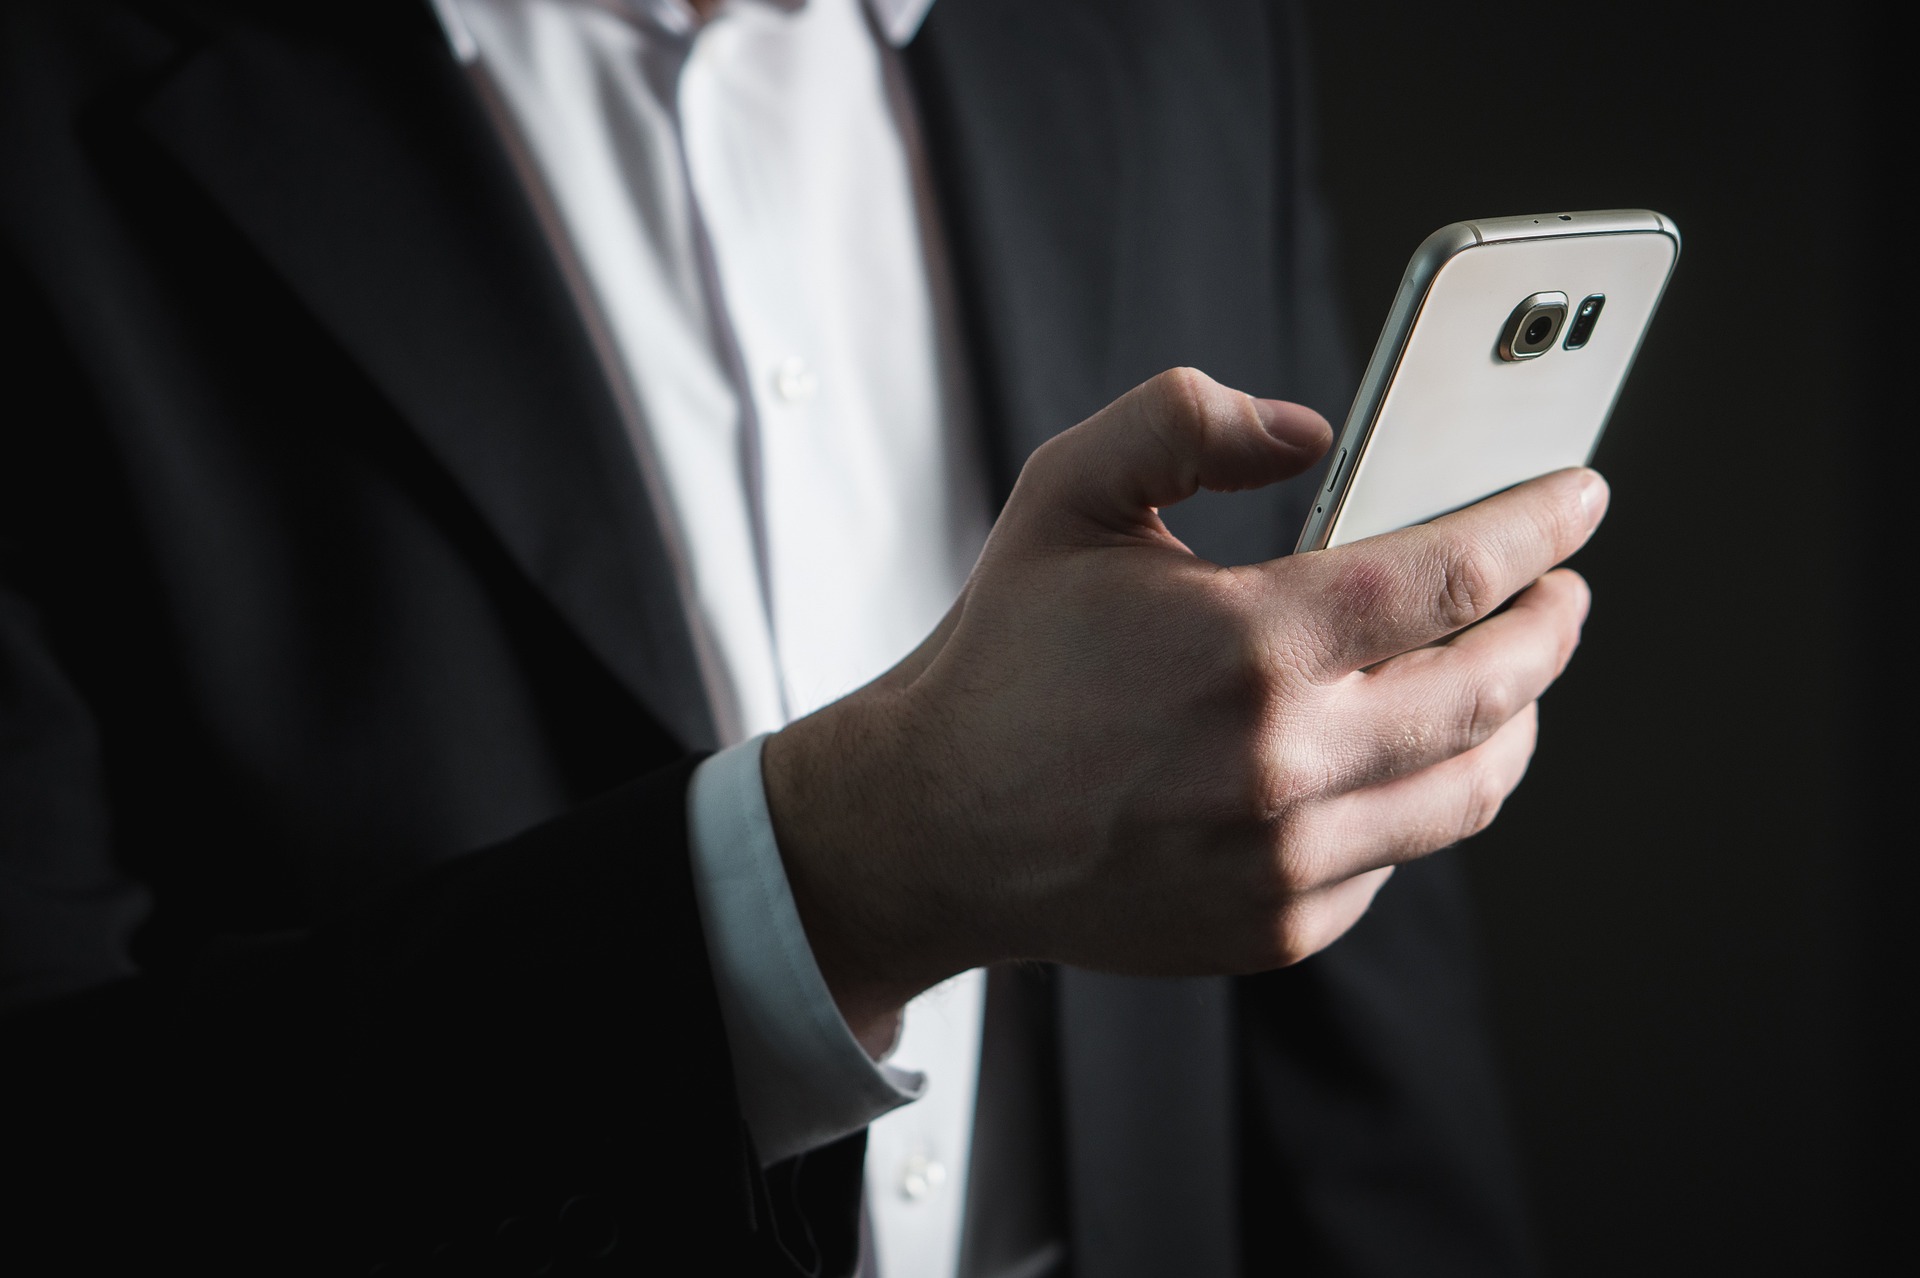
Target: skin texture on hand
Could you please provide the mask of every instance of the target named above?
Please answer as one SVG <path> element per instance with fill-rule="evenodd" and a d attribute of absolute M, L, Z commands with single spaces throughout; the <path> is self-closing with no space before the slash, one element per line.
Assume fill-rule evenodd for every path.
<path fill-rule="evenodd" d="M 1109 971 L 1161 975 L 1252 972 L 1289 964 L 1326 946 L 1357 921 L 1392 868 L 1484 829 L 1523 774 L 1534 747 L 1538 698 L 1570 660 L 1589 601 L 1584 581 L 1556 565 L 1582 545 L 1605 512 L 1606 485 L 1590 470 L 1564 470 L 1431 523 L 1321 552 L 1228 569 L 1197 558 L 1167 530 L 1156 512 L 1198 491 L 1260 487 L 1304 471 L 1326 451 L 1331 432 L 1311 409 L 1236 393 L 1189 369 L 1157 377 L 1039 449 L 1028 462 L 959 601 L 921 648 L 880 680 L 778 733 L 765 745 L 764 776 L 775 832 L 811 946 L 843 1015 L 870 1052 L 884 1049 L 905 1001 L 951 974 L 998 960 L 1038 958 Z"/>

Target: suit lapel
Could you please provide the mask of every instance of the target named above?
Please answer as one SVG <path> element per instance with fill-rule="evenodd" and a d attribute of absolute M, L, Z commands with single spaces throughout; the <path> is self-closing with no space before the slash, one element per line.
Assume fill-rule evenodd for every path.
<path fill-rule="evenodd" d="M 1106 403 L 1133 372 L 1114 331 L 1130 232 L 1129 202 L 1120 197 L 1131 180 L 1125 70 L 1099 2 L 1034 4 L 1026 0 L 949 0 L 937 5 L 907 55 L 945 213 L 983 421 L 1004 494 L 1032 449 Z M 1056 989 L 1070 1243 L 1073 1271 L 1119 1278 L 1224 1278 L 1237 1272 L 1237 1187 L 1233 1160 L 1230 989 L 1225 980 L 1147 981 L 1064 969 Z"/>
<path fill-rule="evenodd" d="M 602 371 L 519 183 L 424 4 L 349 3 L 261 8 L 270 19 L 202 14 L 199 24 L 216 34 L 183 61 L 142 108 L 141 119 L 377 384 L 458 483 L 517 563 L 599 657 L 669 731 L 690 747 L 711 747 L 714 731 L 666 549 Z"/>

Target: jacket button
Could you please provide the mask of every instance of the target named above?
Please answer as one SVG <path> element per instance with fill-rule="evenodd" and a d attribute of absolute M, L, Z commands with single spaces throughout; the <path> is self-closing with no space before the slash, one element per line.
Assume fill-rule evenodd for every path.
<path fill-rule="evenodd" d="M 589 1194 L 572 1198 L 561 1209 L 559 1220 L 559 1247 L 562 1255 L 579 1259 L 600 1258 L 613 1254 L 619 1242 L 620 1226 L 611 1202 L 605 1195 Z"/>

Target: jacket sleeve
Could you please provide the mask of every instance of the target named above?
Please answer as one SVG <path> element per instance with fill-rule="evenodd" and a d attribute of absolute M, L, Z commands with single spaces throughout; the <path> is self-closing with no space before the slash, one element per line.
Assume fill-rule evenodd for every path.
<path fill-rule="evenodd" d="M 685 816 L 692 756 L 660 766 L 506 840 L 395 876 L 366 875 L 347 905 L 289 923 L 285 904 L 244 884 L 155 896 L 147 870 L 158 865 L 272 863 L 284 848 L 207 861 L 193 841 L 245 822 L 168 825 L 152 813 L 151 750 L 127 751 L 124 730 L 135 713 L 143 741 L 170 729 L 127 701 L 94 657 L 163 642 L 152 634 L 101 635 L 88 595 L 106 588 L 72 568 L 91 561 L 48 530 L 111 526 L 114 484 L 78 490 L 51 480 L 91 464 L 88 423 L 117 389 L 79 375 L 17 266 L 0 253 L 0 369 L 35 396 L 0 420 L 0 1078 L 0 1143 L 7 1165 L 0 1266 L 11 1272 L 144 1272 L 170 1257 L 216 1273 L 484 1272 L 631 1272 L 637 1257 L 692 1248 L 711 1272 L 771 1275 L 847 1271 L 855 1252 L 862 1139 L 858 1136 L 762 1171 L 742 1123 L 691 882 Z M 187 961 L 144 962 L 140 938 L 157 921 L 212 938 Z M 245 811 L 259 797 L 228 783 L 197 788 L 195 802 Z M 364 848 L 301 851 L 301 864 L 366 864 Z M 54 502 L 91 492 L 99 506 L 50 523 Z"/>
<path fill-rule="evenodd" d="M 114 870 L 110 802 L 89 759 L 92 735 L 75 689 L 62 685 L 16 594 L 7 594 L 0 646 L 4 788 L 0 819 L 0 933 L 5 936 L 4 975 L 15 995 L 0 1051 L 8 1081 L 0 1138 L 18 1182 L 9 1197 L 7 1246 L 19 1255 L 63 1255 L 75 1269 L 174 1253 L 210 1261 L 216 1271 L 359 1272 L 382 1257 L 423 1257 L 442 1247 L 588 1257 L 689 1228 L 719 1253 L 750 1243 L 754 1189 L 693 906 L 684 847 L 685 762 L 656 772 L 504 844 L 458 857 L 344 916 L 296 933 L 225 935 L 188 969 L 149 976 L 133 967 L 122 941 L 140 890 Z"/>
<path fill-rule="evenodd" d="M 743 1129 L 693 902 L 683 813 L 691 758 L 657 771 L 505 843 L 454 858 L 337 919 L 296 933 L 228 935 L 185 971 L 145 976 L 116 941 L 137 909 L 139 889 L 113 870 L 110 811 L 80 696 L 60 679 L 17 592 L 0 602 L 0 800 L 0 932 L 13 1000 L 0 1053 L 8 1083 L 0 1130 L 11 1173 L 5 1251 L 107 1273 L 175 1254 L 217 1272 L 360 1273 L 381 1262 L 542 1266 L 629 1265 L 637 1249 L 695 1247 L 718 1273 L 830 1272 L 851 1262 L 862 1143 L 859 1136 L 761 1172 Z"/>

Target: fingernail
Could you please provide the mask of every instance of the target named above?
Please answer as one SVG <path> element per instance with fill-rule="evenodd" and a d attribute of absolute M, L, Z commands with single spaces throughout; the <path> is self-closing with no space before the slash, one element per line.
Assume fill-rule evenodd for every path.
<path fill-rule="evenodd" d="M 1604 479 L 1595 472 L 1587 470 L 1582 480 L 1581 495 L 1583 511 L 1590 530 L 1596 527 L 1606 513 L 1610 498 L 1610 489 Z"/>
<path fill-rule="evenodd" d="M 1315 450 L 1324 446 L 1322 437 L 1328 433 L 1325 423 L 1314 413 L 1297 405 L 1281 401 L 1253 398 L 1255 409 L 1263 426 L 1271 437 L 1297 450 Z"/>

